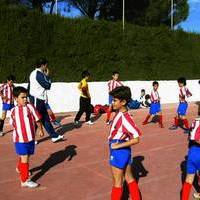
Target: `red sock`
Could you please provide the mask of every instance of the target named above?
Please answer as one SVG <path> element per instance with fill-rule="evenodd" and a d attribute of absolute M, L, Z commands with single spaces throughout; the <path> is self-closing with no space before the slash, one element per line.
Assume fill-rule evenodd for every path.
<path fill-rule="evenodd" d="M 29 178 L 29 164 L 27 163 L 21 163 L 20 166 L 20 173 L 21 171 L 20 175 L 21 181 L 24 182 Z"/>
<path fill-rule="evenodd" d="M 185 182 L 183 185 L 182 189 L 182 193 L 181 200 L 189 200 L 190 191 L 192 186 L 191 184 Z"/>
<path fill-rule="evenodd" d="M 163 126 L 163 116 L 161 114 L 159 117 L 159 123 L 162 128 Z"/>
<path fill-rule="evenodd" d="M 186 128 L 189 129 L 190 127 L 189 128 L 189 123 L 187 119 L 183 119 L 183 123 Z"/>
<path fill-rule="evenodd" d="M 111 194 L 111 200 L 120 200 L 122 195 L 122 187 L 115 187 L 113 186 Z"/>
<path fill-rule="evenodd" d="M 135 181 L 132 182 L 128 184 L 130 196 L 131 196 L 132 200 L 140 200 L 140 194 L 137 182 Z"/>
<path fill-rule="evenodd" d="M 174 124 L 175 126 L 179 126 L 179 119 L 176 117 L 174 117 Z"/>
<path fill-rule="evenodd" d="M 106 121 L 110 121 L 111 113 L 111 111 L 109 109 L 107 112 L 107 117 Z"/>
<path fill-rule="evenodd" d="M 56 118 L 53 112 L 50 114 L 50 121 L 53 122 L 57 119 Z"/>
<path fill-rule="evenodd" d="M 144 124 L 146 124 L 151 116 L 152 115 L 148 114 L 143 123 Z"/>

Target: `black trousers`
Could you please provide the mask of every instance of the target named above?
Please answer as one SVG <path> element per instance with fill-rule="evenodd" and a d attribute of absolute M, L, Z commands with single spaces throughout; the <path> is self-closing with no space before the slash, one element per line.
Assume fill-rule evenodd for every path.
<path fill-rule="evenodd" d="M 59 136 L 58 135 L 55 131 L 50 121 L 47 111 L 45 104 L 45 101 L 34 97 L 30 95 L 29 98 L 31 104 L 35 105 L 35 106 L 37 110 L 40 114 L 42 118 L 41 121 L 43 125 L 45 128 L 45 129 L 51 138 L 55 138 Z"/>
<path fill-rule="evenodd" d="M 80 97 L 80 105 L 79 110 L 75 118 L 75 121 L 79 121 L 81 117 L 84 112 L 86 113 L 86 122 L 90 120 L 91 110 L 91 99 L 89 98 Z"/>

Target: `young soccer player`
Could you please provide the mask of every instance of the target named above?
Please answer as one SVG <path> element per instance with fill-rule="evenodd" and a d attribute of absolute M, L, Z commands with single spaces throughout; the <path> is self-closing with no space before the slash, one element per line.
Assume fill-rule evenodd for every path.
<path fill-rule="evenodd" d="M 123 85 L 119 79 L 119 72 L 115 71 L 112 74 L 112 81 L 111 79 L 108 83 L 108 89 L 109 93 L 114 89 L 118 87 L 123 86 Z M 109 109 L 107 113 L 106 125 L 107 123 L 109 126 L 110 122 L 110 119 L 112 111 L 112 101 L 113 99 L 111 95 L 109 95 Z"/>
<path fill-rule="evenodd" d="M 117 112 L 113 120 L 110 131 L 109 139 L 110 153 L 110 164 L 112 173 L 113 181 L 113 186 L 111 194 L 111 200 L 120 200 L 122 195 L 122 191 L 123 181 L 126 180 L 129 188 L 130 195 L 133 200 L 140 200 L 140 194 L 137 182 L 134 180 L 131 170 L 131 146 L 139 143 L 140 130 L 138 129 L 133 120 L 128 112 L 127 107 L 128 102 L 131 100 L 131 92 L 129 87 L 121 86 L 116 88 L 109 93 L 113 98 L 113 107 Z"/>
<path fill-rule="evenodd" d="M 199 170 L 200 172 L 200 118 L 197 118 L 192 124 L 191 128 L 190 137 L 190 142 L 188 154 L 187 166 L 186 171 L 187 173 L 185 182 L 183 183 L 182 190 L 181 200 L 189 200 L 189 197 L 192 185 L 194 180 L 195 175 Z M 197 193 L 196 196 L 198 195 Z"/>
<path fill-rule="evenodd" d="M 79 121 L 81 117 L 84 112 L 86 113 L 86 122 L 88 125 L 92 125 L 94 123 L 90 120 L 91 112 L 91 97 L 89 91 L 88 83 L 87 82 L 90 77 L 90 73 L 87 71 L 83 71 L 82 74 L 82 79 L 79 84 L 78 87 L 78 88 L 81 92 L 80 101 L 80 105 L 79 110 L 74 120 L 74 124 L 77 125 L 79 124 Z"/>
<path fill-rule="evenodd" d="M 179 120 L 183 120 L 182 121 L 186 129 L 186 132 L 188 132 L 189 128 L 189 123 L 186 117 L 187 107 L 188 109 L 188 104 L 186 100 L 186 98 L 188 98 L 192 96 L 191 92 L 189 90 L 186 86 L 186 79 L 183 77 L 182 77 L 177 80 L 178 81 L 179 89 L 180 87 L 179 94 L 179 102 L 180 102 L 177 110 L 177 114 L 174 119 L 174 123 L 170 128 L 170 130 L 176 130 L 178 128 L 179 124 Z"/>
<path fill-rule="evenodd" d="M 5 121 L 7 115 L 7 111 L 11 110 L 14 106 L 13 89 L 14 87 L 13 82 L 15 79 L 16 78 L 12 75 L 9 75 L 7 78 L 7 83 L 3 84 L 0 88 L 0 95 L 2 99 L 3 104 L 2 111 L 2 116 L 0 120 L 0 136 L 3 136 L 4 134 L 3 129 L 4 125 L 4 121 Z"/>
<path fill-rule="evenodd" d="M 41 118 L 39 114 L 36 110 L 33 105 L 27 102 L 27 91 L 25 88 L 21 87 L 15 87 L 13 92 L 15 100 L 16 100 L 17 104 L 11 111 L 11 123 L 13 127 L 13 139 L 15 146 L 16 152 L 19 157 L 19 159 L 16 170 L 20 173 L 21 186 L 23 187 L 34 188 L 38 186 L 38 184 L 34 182 L 29 179 L 29 161 L 30 155 L 34 155 L 35 140 L 34 142 L 35 136 L 35 122 L 40 130 L 39 135 L 42 137 L 44 134 L 41 122 L 40 123 L 40 118 Z"/>
<path fill-rule="evenodd" d="M 161 110 L 160 99 L 160 97 L 158 91 L 159 83 L 156 81 L 154 81 L 153 84 L 153 89 L 151 93 L 151 103 L 149 113 L 146 118 L 143 122 L 142 124 L 145 125 L 147 124 L 150 117 L 153 116 L 158 115 L 159 119 L 159 126 L 162 128 L 164 128 L 163 123 L 163 118 Z"/>

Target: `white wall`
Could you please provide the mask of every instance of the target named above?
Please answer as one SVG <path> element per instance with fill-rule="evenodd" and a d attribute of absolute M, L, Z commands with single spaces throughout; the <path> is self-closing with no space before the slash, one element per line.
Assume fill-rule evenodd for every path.
<path fill-rule="evenodd" d="M 79 106 L 79 92 L 77 88 L 78 83 L 53 83 L 51 89 L 48 93 L 49 101 L 50 106 L 52 107 L 53 111 L 57 113 L 60 112 L 77 111 Z M 159 81 L 159 93 L 161 97 L 161 103 L 165 104 L 168 103 L 177 103 L 179 99 L 178 98 L 179 89 L 178 86 L 177 81 Z M 89 82 L 89 88 L 92 100 L 93 105 L 97 104 L 101 104 L 103 105 L 108 103 L 108 93 L 107 82 Z M 137 99 L 140 95 L 140 90 L 145 89 L 147 93 L 150 93 L 152 89 L 152 81 L 126 81 L 122 83 L 128 86 L 131 88 L 133 99 Z M 189 101 L 200 101 L 200 85 L 198 84 L 198 80 L 187 80 L 187 86 L 193 95 Z M 15 84 L 16 86 L 20 85 L 26 87 L 28 84 Z M 0 110 L 1 112 L 1 105 Z"/>

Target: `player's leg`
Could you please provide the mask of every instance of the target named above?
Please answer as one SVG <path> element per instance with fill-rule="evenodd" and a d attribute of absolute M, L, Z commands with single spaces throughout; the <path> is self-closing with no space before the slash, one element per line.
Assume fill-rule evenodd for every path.
<path fill-rule="evenodd" d="M 91 117 L 90 119 L 91 115 L 91 100 L 92 99 L 88 98 L 86 99 L 85 100 L 85 106 L 86 120 L 87 124 L 93 125 L 92 124 L 94 123 L 92 122 L 91 121 Z"/>
<path fill-rule="evenodd" d="M 125 170 L 125 179 L 128 185 L 130 195 L 132 199 L 133 200 L 138 200 L 142 199 L 140 197 L 140 193 L 138 185 L 132 174 L 131 166 L 130 164 L 128 165 L 127 166 Z"/>
<path fill-rule="evenodd" d="M 3 105 L 2 115 L 0 121 L 0 136 L 3 136 L 4 135 L 3 130 L 5 119 L 6 119 L 7 111 L 4 107 Z"/>
<path fill-rule="evenodd" d="M 113 185 L 111 195 L 111 200 L 121 200 L 122 193 L 123 189 L 122 190 L 123 183 L 123 179 L 124 173 L 123 169 L 120 169 L 114 166 L 111 166 L 111 170 L 113 181 Z"/>
<path fill-rule="evenodd" d="M 85 112 L 86 108 L 85 98 L 81 97 L 80 96 L 79 110 L 77 114 L 76 115 L 75 119 L 74 120 L 74 121 L 76 125 L 79 121 L 83 113 Z"/>
<path fill-rule="evenodd" d="M 189 197 L 191 189 L 194 179 L 195 174 L 187 174 L 185 182 L 183 184 L 182 189 L 181 200 L 189 200 Z"/>

